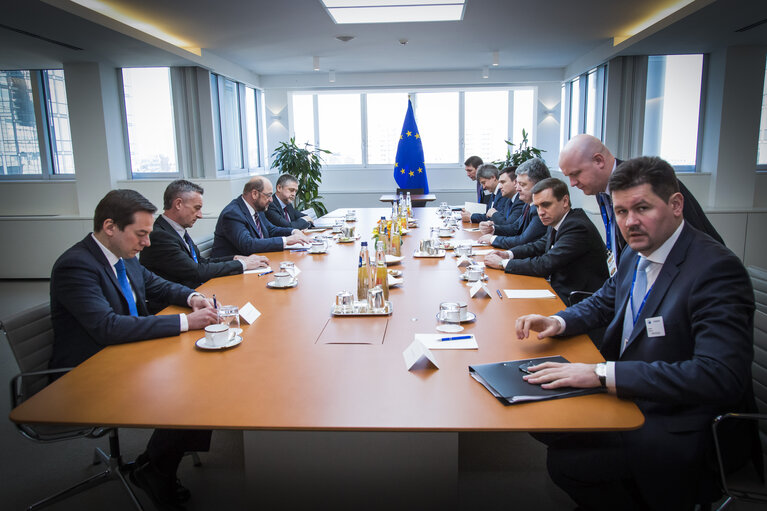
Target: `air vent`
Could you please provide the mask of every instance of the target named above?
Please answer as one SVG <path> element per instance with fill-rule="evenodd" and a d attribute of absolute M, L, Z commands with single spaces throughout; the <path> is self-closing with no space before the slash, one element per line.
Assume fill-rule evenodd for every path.
<path fill-rule="evenodd" d="M 55 40 L 36 34 L 27 31 L 1 24 L 0 23 L 0 28 L 2 28 L 24 35 L 41 40 L 64 47 L 73 50 L 79 51 L 83 51 L 83 49 L 79 47 Z"/>
<path fill-rule="evenodd" d="M 745 32 L 761 25 L 767 23 L 767 18 L 735 30 L 735 32 Z"/>

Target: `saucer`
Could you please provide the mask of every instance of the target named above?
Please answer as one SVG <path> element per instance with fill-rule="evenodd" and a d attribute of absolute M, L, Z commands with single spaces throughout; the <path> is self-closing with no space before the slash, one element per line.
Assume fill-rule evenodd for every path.
<path fill-rule="evenodd" d="M 436 330 L 446 333 L 457 333 L 463 331 L 464 327 L 454 324 L 444 324 L 436 326 Z"/>
<path fill-rule="evenodd" d="M 309 254 L 325 254 L 329 251 L 326 250 L 322 250 L 318 251 L 307 250 L 306 253 Z"/>
<path fill-rule="evenodd" d="M 273 281 L 271 281 L 267 282 L 267 287 L 275 289 L 282 289 L 291 288 L 296 286 L 298 282 L 297 279 L 293 279 L 291 283 L 287 285 L 283 286 L 279 286 Z"/>
<path fill-rule="evenodd" d="M 242 341 L 242 337 L 238 335 L 234 335 L 236 336 L 228 343 L 224 345 L 220 346 L 212 346 L 208 345 L 206 336 L 201 338 L 197 340 L 195 344 L 198 348 L 205 350 L 218 350 L 227 349 L 239 345 Z M 241 329 L 235 329 L 236 331 Z"/>
<path fill-rule="evenodd" d="M 355 237 L 349 238 L 343 237 L 339 237 L 337 240 L 337 242 L 342 243 L 352 243 L 354 242 L 359 238 Z"/>
<path fill-rule="evenodd" d="M 465 318 L 460 320 L 460 323 L 470 322 L 475 320 L 476 318 L 476 314 L 471 312 L 468 312 Z M 438 312 L 435 317 L 439 322 L 440 318 L 440 314 Z"/>
<path fill-rule="evenodd" d="M 462 280 L 469 282 L 474 282 L 472 281 L 468 281 L 468 280 L 464 272 L 463 274 L 461 274 L 459 278 Z M 481 280 L 483 281 L 487 281 L 488 279 L 488 277 L 486 273 L 482 278 Z"/>
<path fill-rule="evenodd" d="M 386 254 L 385 257 L 385 261 L 387 265 L 391 264 L 395 264 L 400 262 L 405 258 L 402 256 L 395 256 L 390 254 Z"/>
<path fill-rule="evenodd" d="M 454 236 L 455 234 L 454 232 L 450 234 L 439 234 L 439 237 L 442 238 L 450 238 Z"/>
<path fill-rule="evenodd" d="M 440 258 L 445 257 L 446 253 L 445 249 L 439 249 L 436 254 L 431 254 L 417 250 L 413 254 L 415 258 Z"/>
<path fill-rule="evenodd" d="M 402 270 L 388 270 L 388 274 L 393 277 L 397 278 L 402 276 Z"/>

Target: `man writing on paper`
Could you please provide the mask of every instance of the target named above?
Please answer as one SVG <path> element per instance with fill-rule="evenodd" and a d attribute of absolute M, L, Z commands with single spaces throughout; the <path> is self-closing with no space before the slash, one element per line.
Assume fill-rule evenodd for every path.
<path fill-rule="evenodd" d="M 564 364 L 546 363 L 531 367 L 527 382 L 550 388 L 565 386 L 584 388 L 601 386 L 621 398 L 633 399 L 646 417 L 644 425 L 636 431 L 539 436 L 548 446 L 548 468 L 552 479 L 582 507 L 590 509 L 692 509 L 695 504 L 716 498 L 716 475 L 709 458 L 712 449 L 711 420 L 720 413 L 755 410 L 750 366 L 753 358 L 753 293 L 746 269 L 733 253 L 707 235 L 691 227 L 683 218 L 684 201 L 672 166 L 658 158 L 641 157 L 621 163 L 608 180 L 616 221 L 627 244 L 616 272 L 595 295 L 551 317 L 530 314 L 516 319 L 517 338 L 526 340 L 531 330 L 539 332 L 538 338 L 578 334 L 600 326 L 607 326 L 600 350 L 607 362 L 596 364 Z M 745 457 L 759 450 L 751 435 L 736 431 L 729 450 Z"/>
<path fill-rule="evenodd" d="M 257 255 L 242 255 L 207 258 L 203 257 L 187 231 L 202 217 L 203 195 L 204 189 L 196 184 L 186 180 L 176 180 L 169 184 L 164 193 L 164 211 L 155 221 L 150 237 L 151 244 L 142 251 L 140 261 L 143 266 L 163 278 L 195 289 L 212 278 L 229 275 L 239 274 L 246 270 L 269 266 L 269 260 L 265 257 Z"/>
<path fill-rule="evenodd" d="M 310 216 L 306 215 L 300 215 L 293 205 L 298 189 L 298 181 L 296 177 L 290 174 L 282 174 L 278 179 L 276 183 L 276 190 L 272 201 L 269 205 L 266 214 L 267 219 L 276 226 L 281 227 L 300 229 L 306 229 L 312 227 L 312 220 Z"/>
<path fill-rule="evenodd" d="M 178 335 L 184 331 L 201 329 L 218 321 L 217 314 L 209 300 L 187 287 L 164 280 L 141 266 L 135 256 L 149 244 L 156 207 L 134 190 L 112 190 L 100 201 L 94 212 L 94 231 L 61 255 L 54 265 L 50 281 L 51 315 L 54 332 L 53 352 L 49 368 L 63 368 L 76 366 L 105 347 L 110 345 Z M 156 429 L 153 434 L 144 453 L 137 460 L 131 479 L 150 496 L 158 509 L 183 509 L 181 502 L 189 498 L 189 491 L 178 484 L 175 473 L 185 451 L 208 451 L 211 431 Z M 147 298 L 167 305 L 171 304 L 193 308 L 189 314 L 150 316 L 145 304 Z"/>
<path fill-rule="evenodd" d="M 462 210 L 462 221 L 468 223 L 477 223 L 487 220 L 500 210 L 504 209 L 506 200 L 501 193 L 498 180 L 499 174 L 498 168 L 491 164 L 483 164 L 477 171 L 477 179 L 484 190 L 490 193 L 490 199 L 486 205 L 486 211 L 484 214 L 478 213 L 473 214 L 465 210 Z"/>
<path fill-rule="evenodd" d="M 258 175 L 249 180 L 244 186 L 242 195 L 234 199 L 221 211 L 214 233 L 214 242 L 211 257 L 219 257 L 266 252 L 280 251 L 289 245 L 299 243 L 308 243 L 312 240 L 300 230 L 276 226 L 269 222 L 264 213 L 273 199 L 273 187 L 269 180 Z"/>
<path fill-rule="evenodd" d="M 620 163 L 597 137 L 586 134 L 581 134 L 572 138 L 560 152 L 559 165 L 564 175 L 569 177 L 571 186 L 579 188 L 586 194 L 595 196 L 599 205 L 605 227 L 608 265 L 611 275 L 614 272 L 622 250 L 627 245 L 619 230 L 615 226 L 614 210 L 612 206 L 608 181 L 611 174 Z M 706 216 L 690 191 L 679 181 L 678 185 L 684 200 L 683 217 L 691 226 L 710 235 L 714 239 L 723 244 L 724 242 Z"/>
<path fill-rule="evenodd" d="M 536 241 L 518 246 L 509 251 L 496 251 L 486 256 L 484 260 L 486 266 L 490 268 L 503 269 L 508 273 L 550 278 L 551 286 L 564 302 L 569 303 L 569 294 L 576 290 L 593 292 L 600 288 L 608 277 L 607 268 L 604 258 L 605 246 L 599 233 L 584 211 L 579 208 L 571 209 L 569 191 L 566 183 L 554 178 L 549 178 L 538 182 L 532 189 L 533 201 L 542 224 L 548 227 L 545 236 Z"/>
<path fill-rule="evenodd" d="M 486 243 L 498 248 L 509 249 L 515 246 L 535 241 L 546 234 L 546 228 L 538 217 L 537 211 L 532 202 L 532 189 L 538 181 L 551 177 L 548 169 L 542 159 L 534 158 L 523 163 L 516 169 L 516 190 L 525 205 L 519 218 L 512 224 L 497 224 L 489 222 L 480 222 L 480 229 L 482 233 L 489 232 L 478 238 L 480 242 Z"/>

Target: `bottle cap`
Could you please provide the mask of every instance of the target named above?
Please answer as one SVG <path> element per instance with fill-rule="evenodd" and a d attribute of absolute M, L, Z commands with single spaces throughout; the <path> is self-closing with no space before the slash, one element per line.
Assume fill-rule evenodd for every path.
<path fill-rule="evenodd" d="M 367 241 L 363 241 L 361 242 L 361 246 L 362 246 L 366 247 L 367 245 Z"/>

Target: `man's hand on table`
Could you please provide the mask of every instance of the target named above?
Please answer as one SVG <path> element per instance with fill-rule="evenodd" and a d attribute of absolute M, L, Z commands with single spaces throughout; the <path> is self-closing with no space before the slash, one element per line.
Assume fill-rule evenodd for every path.
<path fill-rule="evenodd" d="M 537 336 L 538 340 L 560 334 L 562 325 L 558 320 L 551 317 L 535 314 L 529 314 L 517 318 L 515 326 L 517 338 L 523 340 L 528 338 L 531 330 L 539 332 Z"/>
<path fill-rule="evenodd" d="M 466 210 L 467 209 L 462 209 L 461 212 L 461 218 L 463 223 L 471 223 L 471 213 Z"/>
<path fill-rule="evenodd" d="M 248 256 L 239 256 L 241 255 L 234 256 L 234 260 L 244 261 L 246 265 L 246 270 L 250 270 L 269 266 L 270 262 L 267 257 L 253 254 Z"/>
<path fill-rule="evenodd" d="M 503 260 L 505 259 L 509 259 L 508 251 L 494 251 L 484 256 L 484 263 L 486 267 L 497 269 L 504 269 Z"/>
<path fill-rule="evenodd" d="M 484 221 L 480 222 L 479 227 L 481 233 L 486 235 L 488 234 L 492 234 L 494 231 L 494 222 L 491 220 L 487 220 L 489 221 Z"/>
<path fill-rule="evenodd" d="M 596 364 L 570 363 L 546 362 L 535 366 L 531 366 L 527 368 L 532 374 L 524 375 L 523 379 L 529 383 L 534 384 L 540 384 L 543 389 L 553 389 L 561 387 L 592 388 L 601 386 L 599 379 L 595 371 Z"/>

